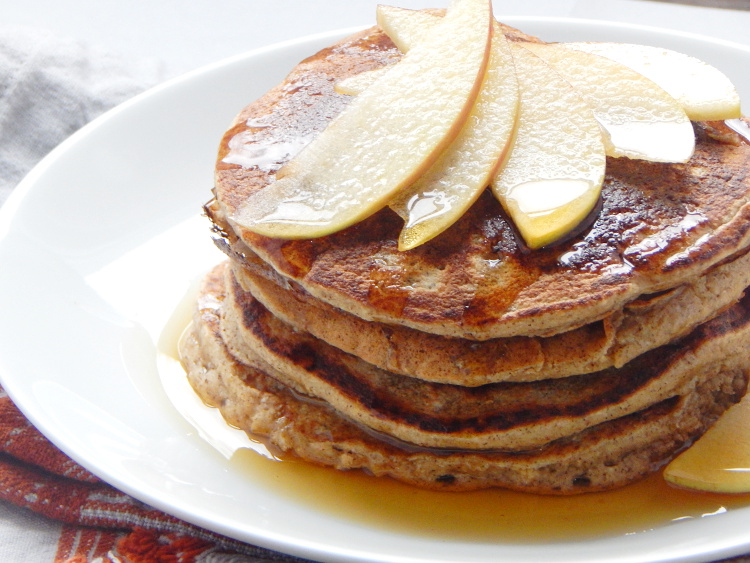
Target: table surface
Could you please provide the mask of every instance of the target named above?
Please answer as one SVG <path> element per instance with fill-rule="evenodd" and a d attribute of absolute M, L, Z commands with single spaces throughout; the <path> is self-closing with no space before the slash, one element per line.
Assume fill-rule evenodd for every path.
<path fill-rule="evenodd" d="M 148 2 L 123 2 L 119 0 L 69 0 L 62 2 L 51 0 L 0 0 L 1 25 L 14 24 L 47 29 L 59 35 L 75 38 L 116 53 L 141 58 L 154 58 L 163 62 L 169 75 L 177 75 L 212 62 L 267 45 L 315 33 L 350 27 L 367 25 L 374 21 L 375 0 L 326 0 L 322 2 L 307 0 L 224 0 L 220 3 L 209 0 L 152 0 Z M 718 37 L 750 45 L 750 0 L 686 0 L 682 3 L 644 0 L 494 0 L 495 13 L 500 20 L 504 16 L 558 16 L 626 22 L 668 28 Z M 394 0 L 389 3 L 408 8 L 446 6 L 449 0 Z M 739 10 L 699 6 L 695 3 L 713 6 L 733 6 Z"/>

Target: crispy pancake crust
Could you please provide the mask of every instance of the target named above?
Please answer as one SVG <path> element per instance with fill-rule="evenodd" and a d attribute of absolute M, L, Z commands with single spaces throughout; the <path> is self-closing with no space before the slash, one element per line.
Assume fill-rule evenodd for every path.
<path fill-rule="evenodd" d="M 747 386 L 748 369 L 727 364 L 710 378 L 696 378 L 695 385 L 684 393 L 628 416 L 593 427 L 570 438 L 556 441 L 534 451 L 520 453 L 444 451 L 415 448 L 407 449 L 368 433 L 318 402 L 306 399 L 260 371 L 240 363 L 229 353 L 221 339 L 219 315 L 222 305 L 223 278 L 219 273 L 207 277 L 197 309 L 192 330 L 181 349 L 191 384 L 206 402 L 218 406 L 228 422 L 255 436 L 264 436 L 272 445 L 306 460 L 342 469 L 364 469 L 376 475 L 387 475 L 414 485 L 441 490 L 469 490 L 494 486 L 547 494 L 571 494 L 612 488 L 626 484 L 656 470 L 673 455 L 706 429 L 727 408 L 744 394 Z"/>
<path fill-rule="evenodd" d="M 430 242 L 405 253 L 396 249 L 402 220 L 386 208 L 342 232 L 315 240 L 285 241 L 263 237 L 231 224 L 231 215 L 247 196 L 271 182 L 277 169 L 329 123 L 347 103 L 347 98 L 332 92 L 335 80 L 396 61 L 400 55 L 382 32 L 375 28 L 347 39 L 301 62 L 280 85 L 242 111 L 222 140 L 217 161 L 214 218 L 230 217 L 225 233 L 239 255 L 244 244 L 284 276 L 295 281 L 316 298 L 365 319 L 403 325 L 438 334 L 481 340 L 519 335 L 551 335 L 597 321 L 642 294 L 662 291 L 689 282 L 746 247 L 750 241 L 750 145 L 717 142 L 698 125 L 696 155 L 686 164 L 666 164 L 609 158 L 600 211 L 582 233 L 556 246 L 531 252 L 524 249 L 496 199 L 488 192 L 452 227 Z"/>
<path fill-rule="evenodd" d="M 750 253 L 715 268 L 694 282 L 657 295 L 643 296 L 600 321 L 550 337 L 514 337 L 475 341 L 430 334 L 406 327 L 372 322 L 344 312 L 314 298 L 296 283 L 282 278 L 260 260 L 232 266 L 234 275 L 244 290 L 249 292 L 275 315 L 298 330 L 307 332 L 324 341 L 383 369 L 424 380 L 467 386 L 475 386 L 502 381 L 530 381 L 571 376 L 624 365 L 642 353 L 675 340 L 736 302 L 750 283 Z"/>

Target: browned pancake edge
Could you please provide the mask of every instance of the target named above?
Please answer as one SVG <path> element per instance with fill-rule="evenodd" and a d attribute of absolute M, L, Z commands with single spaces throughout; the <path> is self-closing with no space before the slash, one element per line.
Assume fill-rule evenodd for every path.
<path fill-rule="evenodd" d="M 374 436 L 317 402 L 306 400 L 262 372 L 236 362 L 221 341 L 218 312 L 222 302 L 211 296 L 199 301 L 192 330 L 183 347 L 183 356 L 191 384 L 206 402 L 218 406 L 229 424 L 240 428 L 256 437 L 261 436 L 276 448 L 306 460 L 340 469 L 362 469 L 379 476 L 388 476 L 422 487 L 443 490 L 470 490 L 489 487 L 501 487 L 546 494 L 574 494 L 622 486 L 656 470 L 710 426 L 726 408 L 740 399 L 747 389 L 748 369 L 728 367 L 682 396 L 671 398 L 640 412 L 593 427 L 570 438 L 553 442 L 533 451 L 513 454 L 493 452 L 437 451 L 426 449 L 406 449 Z M 219 277 L 207 278 L 205 290 L 210 294 L 223 283 Z"/>

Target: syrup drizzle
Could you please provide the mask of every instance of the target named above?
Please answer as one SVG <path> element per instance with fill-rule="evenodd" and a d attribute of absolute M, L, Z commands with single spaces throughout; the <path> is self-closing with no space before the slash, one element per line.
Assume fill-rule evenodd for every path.
<path fill-rule="evenodd" d="M 279 169 L 282 163 L 287 161 L 298 154 L 310 141 L 313 136 L 303 136 L 285 140 L 279 140 L 271 142 L 257 142 L 253 131 L 247 130 L 234 135 L 228 142 L 229 151 L 222 161 L 228 164 L 233 164 L 248 168 L 256 167 L 266 172 L 273 172 Z"/>
<path fill-rule="evenodd" d="M 275 460 L 259 455 L 250 449 L 239 449 L 228 461 L 229 467 L 247 474 L 265 488 L 272 488 L 278 494 L 343 518 L 388 531 L 445 541 L 467 541 L 521 544 L 538 544 L 556 541 L 571 542 L 641 533 L 680 521 L 704 518 L 750 504 L 750 496 L 727 496 L 679 490 L 668 485 L 658 473 L 632 485 L 612 491 L 571 496 L 547 496 L 496 489 L 459 493 L 419 489 L 384 477 L 375 477 L 356 471 L 342 472 L 300 461 L 285 459 Z"/>

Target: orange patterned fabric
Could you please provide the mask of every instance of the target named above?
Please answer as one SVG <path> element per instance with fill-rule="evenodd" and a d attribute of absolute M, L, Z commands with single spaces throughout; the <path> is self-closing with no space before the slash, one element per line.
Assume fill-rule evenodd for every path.
<path fill-rule="evenodd" d="M 0 389 L 0 500 L 25 508 L 64 524 L 56 547 L 57 553 L 53 563 L 197 563 L 211 559 L 211 555 L 222 554 L 232 561 L 281 562 L 300 560 L 236 541 L 197 527 L 148 506 L 108 485 L 67 457 L 34 428 Z"/>
<path fill-rule="evenodd" d="M 147 506 L 106 484 L 67 457 L 38 432 L 0 389 L 0 502 L 5 501 L 27 508 L 64 524 L 56 547 L 56 556 L 50 563 L 205 563 L 221 561 L 227 563 L 299 563 L 306 561 L 233 540 L 199 528 Z M 725 560 L 721 563 L 750 563 L 750 555 Z M 0 561 L 4 560 L 0 550 Z"/>

